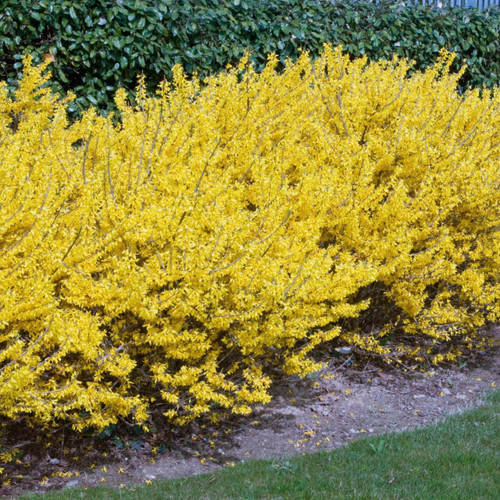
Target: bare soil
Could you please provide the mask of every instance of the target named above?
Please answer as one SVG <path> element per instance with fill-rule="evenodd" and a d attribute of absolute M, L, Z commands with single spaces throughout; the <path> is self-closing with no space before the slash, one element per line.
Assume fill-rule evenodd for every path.
<path fill-rule="evenodd" d="M 500 350 L 497 342 L 495 347 L 466 366 L 437 369 L 433 372 L 409 374 L 356 361 L 355 356 L 348 354 L 336 359 L 322 372 L 305 379 L 289 378 L 274 386 L 272 403 L 258 408 L 247 418 L 236 418 L 218 425 L 197 423 L 177 434 L 173 431 L 168 441 L 155 435 L 124 436 L 118 431 L 107 439 L 89 438 L 77 441 L 75 437 L 54 436 L 54 443 L 42 452 L 32 446 L 33 438 L 19 435 L 19 448 L 25 451 L 16 463 L 5 467 L 0 479 L 0 496 L 13 498 L 28 491 L 35 492 L 72 487 L 90 487 L 98 485 L 128 486 L 158 479 L 174 478 L 213 471 L 218 468 L 257 458 L 275 458 L 332 449 L 359 438 L 423 426 L 441 419 L 447 415 L 477 406 L 486 391 L 500 386 Z M 498 339 L 500 330 L 498 326 L 493 333 Z"/>

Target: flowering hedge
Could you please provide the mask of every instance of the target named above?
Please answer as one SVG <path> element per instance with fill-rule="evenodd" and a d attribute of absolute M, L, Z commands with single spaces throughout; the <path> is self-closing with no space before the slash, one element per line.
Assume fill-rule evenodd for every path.
<path fill-rule="evenodd" d="M 453 57 L 444 52 L 433 68 L 407 76 L 410 65 L 405 61 L 366 63 L 327 46 L 315 63 L 305 53 L 278 75 L 273 55 L 261 74 L 247 60 L 200 85 L 175 67 L 173 83 L 162 83 L 155 98 L 146 97 L 143 80 L 137 90 L 137 107 L 130 107 L 122 90 L 115 97 L 121 120 L 90 110 L 70 126 L 65 115 L 69 98 L 60 101 L 48 91 L 46 65 L 33 66 L 30 57 L 25 57 L 24 75 L 12 100 L 3 84 L 0 95 L 0 414 L 12 419 L 24 414 L 39 424 L 69 419 L 77 430 L 90 426 L 101 429 L 123 416 L 143 424 L 154 409 L 177 425 L 208 412 L 249 413 L 253 404 L 268 401 L 272 374 L 278 370 L 303 375 L 319 368 L 310 353 L 325 341 L 407 364 L 452 360 L 482 344 L 477 328 L 500 317 L 500 92 L 471 91 L 459 96 L 455 86 L 460 75 L 448 73 Z"/>

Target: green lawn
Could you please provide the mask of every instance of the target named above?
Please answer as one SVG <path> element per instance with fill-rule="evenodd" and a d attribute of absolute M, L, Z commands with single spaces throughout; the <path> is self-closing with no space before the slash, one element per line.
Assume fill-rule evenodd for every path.
<path fill-rule="evenodd" d="M 352 498 L 373 499 L 434 499 L 438 500 L 489 499 L 496 500 L 500 498 L 500 390 L 486 397 L 486 404 L 480 408 L 451 417 L 436 425 L 418 430 L 363 439 L 333 451 L 271 461 L 261 460 L 249 461 L 232 468 L 222 469 L 214 473 L 174 480 L 154 482 L 150 485 L 130 486 L 121 489 L 97 488 L 84 491 L 77 489 L 37 496 L 31 495 L 23 498 L 52 500 L 61 499 L 180 499 L 184 500 L 205 499 L 348 499 Z"/>

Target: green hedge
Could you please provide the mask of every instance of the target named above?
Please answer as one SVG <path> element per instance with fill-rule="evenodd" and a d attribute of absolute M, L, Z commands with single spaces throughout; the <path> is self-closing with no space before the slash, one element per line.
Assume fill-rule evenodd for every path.
<path fill-rule="evenodd" d="M 34 54 L 36 62 L 49 52 L 55 56 L 54 76 L 58 90 L 72 90 L 79 96 L 75 105 L 85 108 L 91 105 L 106 109 L 119 85 L 129 89 L 135 86 L 135 75 L 144 72 L 152 88 L 165 77 L 170 78 L 172 65 L 180 62 L 188 73 L 196 71 L 202 76 L 218 71 L 241 57 L 245 49 L 251 49 L 257 67 L 264 65 L 267 53 L 278 52 L 282 61 L 296 57 L 301 48 L 317 54 L 324 42 L 343 45 L 352 56 L 366 54 L 372 59 L 389 58 L 394 54 L 414 59 L 418 69 L 434 63 L 439 49 L 443 46 L 459 54 L 455 68 L 467 63 L 469 68 L 461 83 L 462 87 L 500 84 L 500 11 L 454 10 L 443 11 L 419 6 L 400 6 L 392 2 L 351 1 L 334 3 L 330 0 L 181 0 L 88 0 L 80 3 L 67 0 L 0 0 L 0 79 L 13 84 L 21 67 L 21 56 L 27 52 Z"/>

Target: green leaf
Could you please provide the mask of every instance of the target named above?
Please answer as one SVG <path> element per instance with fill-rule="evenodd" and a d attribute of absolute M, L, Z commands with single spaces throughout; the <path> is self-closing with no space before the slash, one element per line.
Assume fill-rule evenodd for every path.
<path fill-rule="evenodd" d="M 129 444 L 131 448 L 137 451 L 139 451 L 142 449 L 143 441 L 141 440 L 131 440 Z"/>

